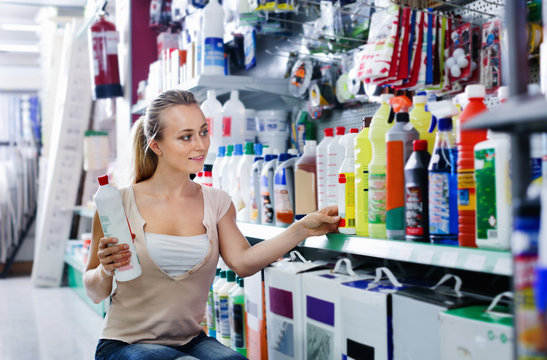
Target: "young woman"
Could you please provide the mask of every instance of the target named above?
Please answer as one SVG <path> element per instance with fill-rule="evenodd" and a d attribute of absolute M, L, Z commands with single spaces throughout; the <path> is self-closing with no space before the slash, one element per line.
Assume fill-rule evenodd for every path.
<path fill-rule="evenodd" d="M 111 295 L 111 303 L 96 351 L 96 359 L 245 359 L 239 354 L 203 333 L 201 326 L 209 288 L 214 278 L 219 257 L 241 277 L 252 275 L 282 256 L 307 237 L 321 235 L 336 230 L 339 218 L 335 206 L 308 215 L 290 226 L 278 236 L 251 247 L 236 225 L 236 212 L 229 196 L 222 190 L 202 186 L 190 180 L 190 175 L 202 170 L 210 142 L 207 123 L 192 93 L 178 90 L 170 90 L 159 95 L 149 106 L 146 114 L 135 123 L 133 129 L 134 154 L 133 185 L 120 190 L 142 269 L 142 275 L 133 281 L 119 282 L 112 294 L 114 270 L 129 263 L 130 253 L 126 245 L 116 245 L 117 239 L 104 237 L 97 213 L 93 223 L 93 238 L 84 280 L 87 295 L 97 304 Z"/>

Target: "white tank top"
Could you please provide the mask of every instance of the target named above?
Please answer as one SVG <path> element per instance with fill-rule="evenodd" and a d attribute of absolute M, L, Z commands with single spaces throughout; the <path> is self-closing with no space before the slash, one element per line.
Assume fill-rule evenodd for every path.
<path fill-rule="evenodd" d="M 158 267 L 170 276 L 174 277 L 184 273 L 191 269 L 200 262 L 206 256 L 209 245 L 209 240 L 207 234 L 203 234 L 194 236 L 177 236 L 145 232 L 145 237 L 146 243 L 150 257 Z"/>

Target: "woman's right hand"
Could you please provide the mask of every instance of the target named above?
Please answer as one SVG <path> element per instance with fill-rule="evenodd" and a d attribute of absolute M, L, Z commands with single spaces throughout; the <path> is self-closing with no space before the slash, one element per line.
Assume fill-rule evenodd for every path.
<path fill-rule="evenodd" d="M 102 237 L 99 243 L 97 255 L 104 272 L 108 276 L 113 276 L 115 269 L 128 265 L 130 263 L 131 253 L 127 244 L 109 246 L 118 242 L 117 238 L 109 237 Z"/>

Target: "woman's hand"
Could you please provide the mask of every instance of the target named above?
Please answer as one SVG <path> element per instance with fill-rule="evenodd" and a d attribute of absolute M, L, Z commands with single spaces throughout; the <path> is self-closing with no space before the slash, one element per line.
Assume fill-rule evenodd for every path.
<path fill-rule="evenodd" d="M 102 237 L 99 242 L 97 255 L 99 259 L 103 272 L 108 276 L 113 276 L 115 269 L 128 265 L 130 263 L 131 253 L 127 244 L 124 244 L 112 246 L 107 246 L 110 244 L 115 244 L 119 241 L 115 238 L 111 237 Z"/>
<path fill-rule="evenodd" d="M 303 227 L 307 234 L 306 236 L 318 236 L 326 234 L 330 232 L 336 232 L 338 227 L 338 223 L 340 219 L 338 215 L 338 210 L 337 206 L 329 206 L 324 208 L 313 213 L 308 214 L 297 222 Z"/>

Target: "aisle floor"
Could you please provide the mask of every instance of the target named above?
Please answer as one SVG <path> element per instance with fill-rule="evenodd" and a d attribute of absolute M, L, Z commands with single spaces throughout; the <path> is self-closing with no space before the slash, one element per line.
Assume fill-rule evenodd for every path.
<path fill-rule="evenodd" d="M 0 279 L 0 360 L 56 360 L 60 359 L 73 360 L 82 360 L 93 359 L 94 352 L 100 333 L 103 319 L 69 288 L 65 287 L 57 288 L 33 288 L 29 277 L 13 277 L 6 279 Z"/>

